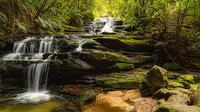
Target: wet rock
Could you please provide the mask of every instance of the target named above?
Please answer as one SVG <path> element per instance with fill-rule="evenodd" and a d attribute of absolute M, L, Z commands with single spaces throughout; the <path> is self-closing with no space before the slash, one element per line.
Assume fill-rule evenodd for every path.
<path fill-rule="evenodd" d="M 142 95 L 147 96 L 145 95 L 150 95 L 152 94 L 161 88 L 167 87 L 168 85 L 167 69 L 166 71 L 165 69 L 155 65 L 155 66 L 151 68 L 151 69 L 147 74 L 146 81 L 144 81 L 141 88 L 140 88 Z"/>

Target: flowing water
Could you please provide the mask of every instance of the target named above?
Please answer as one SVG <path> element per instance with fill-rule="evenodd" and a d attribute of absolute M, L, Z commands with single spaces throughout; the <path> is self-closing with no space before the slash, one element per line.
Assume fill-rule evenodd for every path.
<path fill-rule="evenodd" d="M 50 95 L 46 89 L 47 85 L 48 76 L 49 66 L 48 68 L 48 63 L 44 62 L 45 63 L 41 63 L 33 64 L 29 65 L 28 70 L 28 74 L 27 72 L 28 78 L 28 91 L 24 93 L 17 95 L 16 100 L 21 103 L 35 103 L 47 101 L 51 99 L 52 95 Z"/>
<path fill-rule="evenodd" d="M 92 23 L 90 26 L 90 31 L 89 32 L 93 34 L 97 34 L 96 33 L 98 34 L 105 33 L 113 33 L 114 32 L 113 28 L 113 24 L 114 20 L 111 18 L 100 18 L 98 19 L 93 22 Z"/>
<path fill-rule="evenodd" d="M 79 40 L 78 39 L 79 43 L 78 47 L 74 50 L 79 52 L 83 51 L 83 48 L 82 48 L 85 43 L 89 41 L 86 40 Z"/>
<path fill-rule="evenodd" d="M 13 98 L 18 102 L 23 103 L 35 103 L 47 101 L 51 99 L 52 95 L 51 96 L 47 90 L 46 91 L 48 77 L 49 65 L 48 60 L 49 62 L 50 58 L 44 60 L 43 57 L 44 53 L 53 53 L 57 52 L 57 44 L 53 36 L 46 36 L 45 38 L 37 39 L 35 38 L 37 37 L 28 37 L 25 39 L 21 41 L 17 42 L 14 43 L 13 48 L 13 53 L 11 53 L 3 57 L 2 60 L 7 61 L 12 60 L 16 60 L 33 61 L 33 63 L 28 66 L 26 71 L 27 77 L 27 85 L 28 87 L 26 92 L 24 93 L 18 94 L 17 97 Z M 42 60 L 38 63 L 39 62 L 34 62 L 34 60 Z"/>

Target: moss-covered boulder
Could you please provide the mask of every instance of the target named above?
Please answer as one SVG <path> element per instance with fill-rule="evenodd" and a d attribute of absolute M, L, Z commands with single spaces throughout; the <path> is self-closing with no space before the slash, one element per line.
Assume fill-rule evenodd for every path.
<path fill-rule="evenodd" d="M 167 69 L 166 71 L 165 69 L 155 65 L 155 66 L 151 68 L 149 72 L 147 74 L 146 80 L 147 81 L 143 82 L 141 90 L 142 95 L 147 96 L 145 95 L 150 95 L 152 94 L 161 88 L 167 87 L 168 85 Z"/>
<path fill-rule="evenodd" d="M 124 89 L 132 89 L 136 88 L 135 89 L 140 87 L 142 83 L 145 79 L 145 76 L 139 75 L 130 74 L 122 73 L 112 73 L 114 74 L 110 74 L 103 76 L 99 76 L 95 78 L 97 85 L 99 85 L 105 87 L 111 88 Z"/>
<path fill-rule="evenodd" d="M 184 88 L 185 86 L 181 83 L 177 82 L 179 81 L 173 80 L 169 80 L 169 87 L 180 87 Z"/>
<path fill-rule="evenodd" d="M 196 106 L 191 106 L 184 104 L 175 103 L 169 102 L 161 101 L 156 111 L 154 112 L 200 112 L 200 107 Z"/>
<path fill-rule="evenodd" d="M 102 46 L 101 45 L 100 43 L 96 42 L 96 41 L 91 39 L 91 40 L 86 41 L 83 45 L 82 47 L 88 49 L 97 49 L 104 50 L 107 49 Z"/>
<path fill-rule="evenodd" d="M 189 89 L 190 88 L 190 84 L 194 84 L 195 83 L 193 75 L 184 75 L 180 76 L 177 80 L 178 82 L 182 84 L 187 88 Z"/>
<path fill-rule="evenodd" d="M 153 41 L 148 39 L 147 40 L 143 40 L 127 39 L 112 38 L 110 37 L 102 37 L 100 38 L 95 38 L 94 40 L 98 42 L 102 45 L 108 48 L 116 50 L 134 51 L 137 52 L 141 51 L 142 52 L 152 52 L 154 51 L 154 47 L 153 46 L 154 42 Z"/>
<path fill-rule="evenodd" d="M 82 60 L 88 63 L 89 64 L 95 66 L 93 67 L 104 68 L 109 67 L 117 63 L 127 63 L 131 64 L 131 63 L 130 59 L 126 56 L 118 53 L 108 52 L 99 51 L 95 51 L 93 52 L 73 52 L 72 55 L 73 58 L 77 58 Z"/>

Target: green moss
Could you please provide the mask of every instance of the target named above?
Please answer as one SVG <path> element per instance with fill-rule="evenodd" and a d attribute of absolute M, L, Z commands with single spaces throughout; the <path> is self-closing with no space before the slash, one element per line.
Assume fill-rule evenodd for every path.
<path fill-rule="evenodd" d="M 169 79 L 176 79 L 181 76 L 182 76 L 182 74 L 177 72 L 173 72 L 169 71 L 167 75 Z"/>
<path fill-rule="evenodd" d="M 74 100 L 76 103 L 77 104 L 81 106 L 81 105 L 85 105 L 85 104 L 95 100 L 97 93 L 96 91 L 92 90 L 88 90 L 86 91 L 85 91 L 79 95 L 78 94 L 75 98 L 74 96 Z"/>
<path fill-rule="evenodd" d="M 135 67 L 134 66 L 133 64 L 123 63 L 118 63 L 114 64 L 111 68 L 113 69 L 124 70 L 130 70 Z"/>
<path fill-rule="evenodd" d="M 129 58 L 127 56 L 117 53 L 109 52 L 98 51 L 94 52 L 83 52 L 79 54 L 82 59 L 85 60 L 90 61 L 88 60 L 93 61 L 95 61 L 93 60 L 100 62 L 126 62 L 130 63 L 131 62 Z"/>
<path fill-rule="evenodd" d="M 138 88 L 142 85 L 141 84 L 145 79 L 145 77 L 141 75 L 124 74 L 122 74 L 124 73 L 115 73 L 111 74 L 109 76 L 97 77 L 96 78 L 96 82 L 98 85 L 112 88 L 125 89 L 129 89 Z"/>
<path fill-rule="evenodd" d="M 169 81 L 169 87 L 183 87 L 184 89 L 184 85 L 176 81 Z"/>
<path fill-rule="evenodd" d="M 131 45 L 151 45 L 152 43 L 152 41 L 150 40 L 143 40 L 129 39 L 121 39 L 119 40 L 126 44 Z"/>
<path fill-rule="evenodd" d="M 186 88 L 190 88 L 190 84 L 194 84 L 195 83 L 194 78 L 192 75 L 184 75 L 180 76 L 177 80 L 179 83 L 183 84 Z"/>
<path fill-rule="evenodd" d="M 100 48 L 101 46 L 102 45 L 94 40 L 90 40 L 86 42 L 83 46 L 83 48 Z"/>
<path fill-rule="evenodd" d="M 67 32 L 81 32 L 84 31 L 79 28 L 71 26 L 65 25 L 63 29 Z"/>

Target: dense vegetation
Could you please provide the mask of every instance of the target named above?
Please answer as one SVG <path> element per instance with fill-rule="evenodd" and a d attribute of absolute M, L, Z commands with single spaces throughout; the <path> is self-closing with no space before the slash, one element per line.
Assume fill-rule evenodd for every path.
<path fill-rule="evenodd" d="M 144 34 L 145 33 L 149 33 L 152 35 L 157 34 L 161 37 L 173 37 L 178 43 L 181 37 L 199 37 L 200 23 L 200 0 L 75 0 L 27 0 L 0 0 L 0 34 L 1 38 L 8 36 L 10 34 L 15 36 L 24 33 L 45 33 L 49 33 L 62 32 L 66 29 L 71 28 L 71 26 L 79 27 L 89 22 L 95 18 L 102 17 L 113 17 L 123 19 L 126 25 L 131 26 L 127 29 L 130 31 Z"/>
<path fill-rule="evenodd" d="M 21 34 L 21 33 L 38 32 L 43 32 L 47 33 L 54 32 L 61 32 L 69 27 L 68 25 L 79 26 L 92 19 L 93 19 L 92 8 L 93 1 L 91 0 L 79 0 L 77 1 L 71 0 L 22 0 L 1 0 L 0 3 L 0 34 L 1 38 L 5 37 L 5 35 L 10 34 L 15 36 Z"/>

